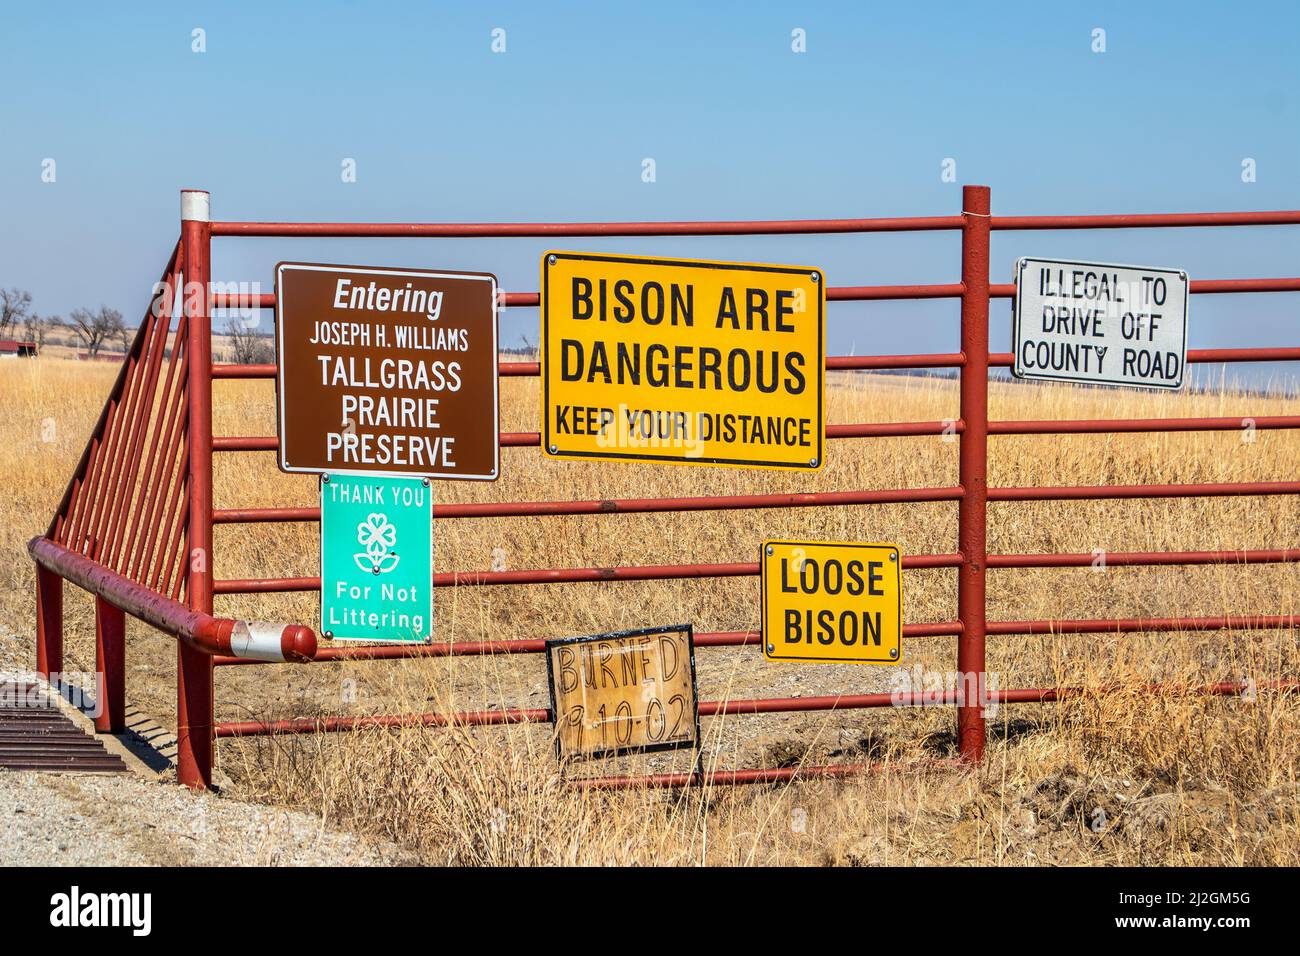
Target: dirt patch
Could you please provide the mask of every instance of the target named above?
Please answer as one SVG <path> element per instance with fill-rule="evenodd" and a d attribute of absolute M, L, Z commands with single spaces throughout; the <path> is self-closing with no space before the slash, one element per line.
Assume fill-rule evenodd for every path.
<path fill-rule="evenodd" d="M 123 775 L 46 774 L 0 771 L 0 866 L 51 865 L 140 866 L 179 865 L 245 865 L 316 866 L 392 865 L 413 862 L 413 856 L 389 844 L 333 829 L 315 815 L 250 804 L 163 783 L 150 783 Z"/>

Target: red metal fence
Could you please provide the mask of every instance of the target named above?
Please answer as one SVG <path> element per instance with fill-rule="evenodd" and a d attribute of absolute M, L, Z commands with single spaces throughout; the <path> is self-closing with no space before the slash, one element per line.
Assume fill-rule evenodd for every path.
<path fill-rule="evenodd" d="M 276 662 L 325 662 L 543 652 L 543 640 L 446 641 L 427 645 L 317 648 L 315 634 L 306 625 L 257 625 L 213 616 L 213 595 L 317 590 L 319 578 L 218 579 L 213 576 L 212 525 L 319 520 L 319 508 L 213 508 L 212 453 L 274 451 L 276 437 L 212 435 L 213 379 L 274 379 L 274 365 L 213 365 L 210 310 L 231 306 L 274 307 L 274 295 L 257 295 L 252 302 L 208 291 L 212 237 L 508 237 L 681 236 L 961 231 L 961 281 L 947 284 L 831 287 L 828 301 L 961 299 L 960 352 L 937 354 L 827 357 L 828 370 L 957 369 L 961 380 L 959 421 L 829 424 L 826 436 L 837 439 L 958 434 L 959 485 L 943 487 L 676 498 L 472 503 L 435 505 L 434 520 L 512 517 L 635 513 L 956 501 L 959 531 L 956 551 L 905 556 L 903 568 L 954 568 L 958 576 L 958 620 L 906 624 L 905 637 L 955 636 L 958 672 L 982 689 L 987 635 L 1295 628 L 1300 618 L 1283 613 L 1142 619 L 985 621 L 987 569 L 1089 567 L 1093 554 L 987 554 L 986 513 L 989 502 L 1130 499 L 1300 494 L 1300 481 L 989 488 L 987 480 L 988 436 L 1238 430 L 1244 417 L 1095 420 L 988 421 L 988 369 L 1011 366 L 1011 354 L 989 352 L 989 300 L 1014 297 L 1014 286 L 989 284 L 990 231 L 1298 225 L 1300 211 L 1082 216 L 992 216 L 988 187 L 966 186 L 961 214 L 941 217 L 729 222 L 531 224 L 389 224 L 210 222 L 206 192 L 183 192 L 181 238 L 48 532 L 28 546 L 37 566 L 37 662 L 42 674 L 62 670 L 63 580 L 96 593 L 97 660 L 107 700 L 96 726 L 110 732 L 124 727 L 124 612 L 178 637 L 179 780 L 194 787 L 210 784 L 215 738 L 351 730 L 366 727 L 549 722 L 545 708 L 215 723 L 213 711 L 214 666 Z M 436 587 L 757 576 L 757 562 L 443 573 L 435 576 Z M 865 694 L 701 702 L 702 716 L 869 708 L 935 702 L 926 695 Z M 1108 567 L 1300 562 L 1300 546 L 1258 550 L 1106 553 Z M 957 689 L 941 701 L 956 707 L 961 760 L 978 762 L 985 746 L 984 699 Z M 801 776 L 840 776 L 869 769 L 863 764 L 718 771 L 706 775 L 714 783 L 765 782 Z M 1193 280 L 1193 294 L 1300 292 L 1300 278 Z M 1298 361 L 1300 347 L 1189 350 L 1188 363 Z M 996 690 L 989 697 L 1001 703 L 1047 702 L 1080 692 L 1073 687 Z M 699 772 L 587 781 L 604 786 L 678 786 L 702 781 Z M 696 633 L 698 648 L 757 644 L 757 631 Z M 1151 692 L 1238 694 L 1242 684 L 1221 683 L 1196 687 L 1149 686 Z M 1300 428 L 1300 416 L 1253 416 L 1255 429 Z M 501 362 L 500 376 L 538 376 L 537 362 Z M 536 447 L 537 432 L 501 434 L 503 447 Z M 537 306 L 538 293 L 503 293 L 505 307 Z M 1264 688 L 1296 687 L 1280 680 Z"/>

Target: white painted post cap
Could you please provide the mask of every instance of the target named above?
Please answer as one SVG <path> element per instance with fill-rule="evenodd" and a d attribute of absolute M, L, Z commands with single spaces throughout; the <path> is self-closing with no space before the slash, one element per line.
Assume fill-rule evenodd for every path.
<path fill-rule="evenodd" d="M 210 194 L 207 190 L 185 189 L 181 191 L 181 221 L 191 221 L 210 222 Z"/>

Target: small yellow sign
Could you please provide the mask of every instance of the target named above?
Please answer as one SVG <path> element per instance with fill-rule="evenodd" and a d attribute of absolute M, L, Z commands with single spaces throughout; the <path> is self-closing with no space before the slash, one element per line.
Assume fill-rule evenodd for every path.
<path fill-rule="evenodd" d="M 767 660 L 895 664 L 901 660 L 902 613 L 901 556 L 897 545 L 857 543 L 766 541 L 760 553 L 762 605 L 762 647 Z"/>
<path fill-rule="evenodd" d="M 552 458 L 647 461 L 808 470 L 820 469 L 824 461 L 824 276 L 818 268 L 593 254 L 554 251 L 543 255 L 541 280 L 543 453 Z"/>

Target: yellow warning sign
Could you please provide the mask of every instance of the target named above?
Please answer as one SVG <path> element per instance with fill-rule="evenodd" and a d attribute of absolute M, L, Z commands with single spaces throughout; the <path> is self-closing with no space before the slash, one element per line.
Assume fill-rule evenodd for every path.
<path fill-rule="evenodd" d="M 818 268 L 610 255 L 556 251 L 543 255 L 541 284 L 543 452 L 553 458 L 645 461 L 816 470 L 824 463 L 824 276 Z"/>
<path fill-rule="evenodd" d="M 760 550 L 762 607 L 761 626 L 763 654 L 769 660 L 895 664 L 901 660 L 902 613 L 901 558 L 898 547 L 891 544 L 767 541 Z"/>

